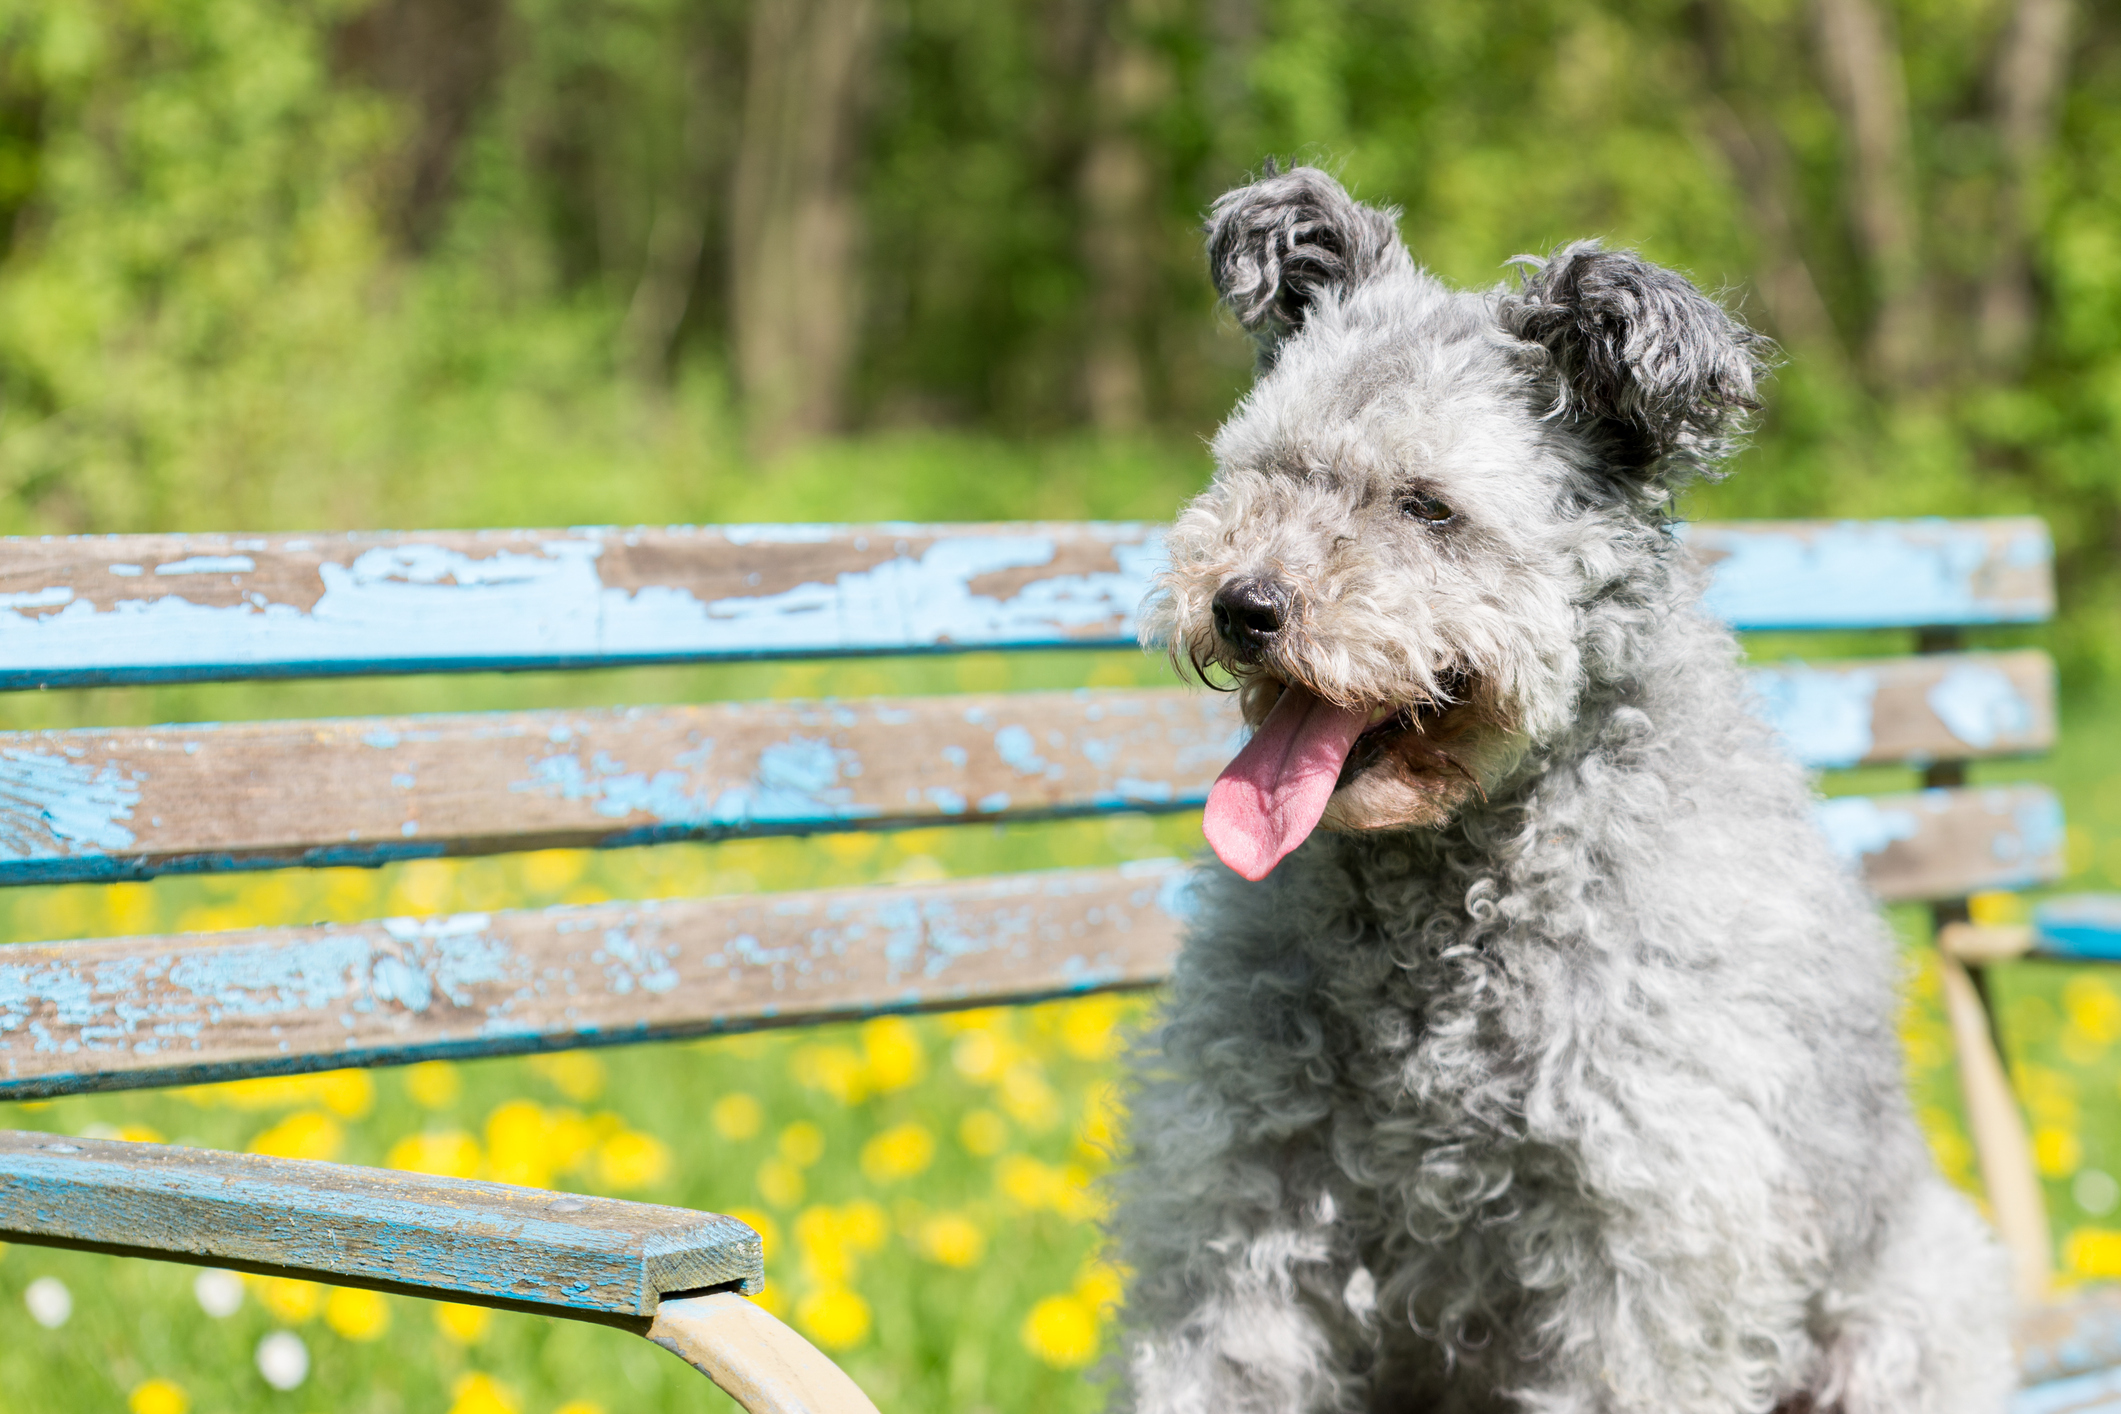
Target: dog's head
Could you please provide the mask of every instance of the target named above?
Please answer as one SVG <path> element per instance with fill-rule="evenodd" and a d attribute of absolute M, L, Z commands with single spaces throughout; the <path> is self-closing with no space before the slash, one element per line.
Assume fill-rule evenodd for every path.
<path fill-rule="evenodd" d="M 1223 196 L 1208 219 L 1208 253 L 1218 291 L 1259 345 L 1259 379 L 1215 439 L 1218 474 L 1169 535 L 1170 564 L 1146 631 L 1199 670 L 1235 679 L 1256 735 L 1222 784 L 1220 827 L 1257 845 L 1223 847 L 1213 798 L 1208 831 L 1227 862 L 1257 878 L 1320 821 L 1339 830 L 1439 826 L 1509 776 L 1529 749 L 1565 730 L 1613 627 L 1609 610 L 1644 560 L 1661 558 L 1666 504 L 1678 484 L 1715 468 L 1754 402 L 1763 344 L 1679 274 L 1587 241 L 1529 260 L 1516 288 L 1453 292 L 1418 267 L 1396 234 L 1395 213 L 1357 203 L 1323 171 L 1296 167 Z"/>

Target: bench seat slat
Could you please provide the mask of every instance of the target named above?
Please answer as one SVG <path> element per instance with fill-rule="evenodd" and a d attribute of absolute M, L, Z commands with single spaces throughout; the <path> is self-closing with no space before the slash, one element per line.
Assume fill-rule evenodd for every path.
<path fill-rule="evenodd" d="M 0 1130 L 0 1238 L 299 1276 L 473 1303 L 545 1310 L 579 1317 L 652 1318 L 661 1295 L 715 1288 L 757 1291 L 763 1278 L 760 1239 L 732 1218 L 670 1207 L 461 1179 L 180 1147 Z"/>
<path fill-rule="evenodd" d="M 11 946 L 0 953 L 0 1099 L 177 1084 L 287 1071 L 635 1041 L 911 1009 L 979 1005 L 1158 982 L 1168 974 L 1189 904 L 1183 865 L 1152 860 L 1119 868 L 1044 872 L 937 884 L 606 904 L 436 918 Z M 2055 876 L 2060 870 L 2059 806 L 2042 788 L 2016 787 L 1827 802 L 1821 813 L 1831 839 L 1886 899 L 1940 898 Z"/>
<path fill-rule="evenodd" d="M 751 526 L 243 536 L 174 535 L 0 539 L 0 689 L 357 674 L 610 666 L 633 663 L 1023 647 L 1114 646 L 1134 641 L 1136 609 L 1162 560 L 1161 525 L 1029 522 L 985 525 Z M 2037 518 L 1962 521 L 1756 522 L 1687 526 L 1688 545 L 1712 566 L 1711 608 L 1741 629 L 1793 629 L 2037 622 L 2052 616 L 2051 542 Z"/>
<path fill-rule="evenodd" d="M 1160 981 L 1176 948 L 1186 889 L 1177 864 L 1158 861 L 1112 869 L 1047 872 L 932 885 L 620 903 L 422 919 L 14 946 L 0 952 L 0 1098 L 170 1085 L 279 1072 L 634 1041 L 922 1007 L 985 1004 Z"/>
<path fill-rule="evenodd" d="M 0 734 L 0 884 L 103 880 L 290 864 L 343 865 L 450 854 L 1038 817 L 1099 811 L 1196 809 L 1243 737 L 1229 694 L 1150 689 L 310 721 Z M 1807 763 L 1818 766 L 1982 756 L 2036 749 L 2053 740 L 2052 667 L 2043 653 L 2025 652 L 1760 669 L 1753 676 L 1760 705 Z"/>

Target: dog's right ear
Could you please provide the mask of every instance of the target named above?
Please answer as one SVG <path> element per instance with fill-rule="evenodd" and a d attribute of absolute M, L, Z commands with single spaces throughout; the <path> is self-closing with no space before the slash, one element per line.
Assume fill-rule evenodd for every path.
<path fill-rule="evenodd" d="M 1398 211 L 1358 204 L 1335 179 L 1315 167 L 1297 167 L 1282 172 L 1270 160 L 1260 181 L 1226 193 L 1213 204 L 1206 226 L 1211 274 L 1220 296 L 1259 345 L 1263 362 L 1271 364 L 1280 342 L 1302 327 L 1311 306 L 1324 292 L 1344 292 L 1394 265 L 1411 263 L 1397 236 Z"/>

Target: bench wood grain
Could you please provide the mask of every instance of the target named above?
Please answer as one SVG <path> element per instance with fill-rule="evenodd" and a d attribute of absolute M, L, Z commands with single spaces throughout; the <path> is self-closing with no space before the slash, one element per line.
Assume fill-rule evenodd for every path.
<path fill-rule="evenodd" d="M 633 663 L 1022 647 L 1115 646 L 1134 642 L 1137 609 L 1162 561 L 1161 526 L 1129 523 L 1012 523 L 983 525 L 745 526 L 360 534 L 86 536 L 0 539 L 0 689 L 273 677 L 606 666 Z M 2052 615 L 2051 542 L 2038 519 L 1752 523 L 1686 526 L 1687 544 L 1711 568 L 1710 608 L 1740 628 L 1882 627 L 2041 621 Z"/>
<path fill-rule="evenodd" d="M 1098 811 L 1197 809 L 1244 734 L 1230 695 L 1150 689 L 277 722 L 0 734 L 0 884 L 124 879 L 282 865 L 326 866 L 564 846 L 619 846 L 667 840 L 1039 818 Z M 1759 706 L 1805 763 L 1821 767 L 2004 755 L 2044 748 L 2054 737 L 2052 665 L 2043 653 L 2017 652 L 1758 669 L 1752 676 Z"/>
<path fill-rule="evenodd" d="M 764 1273 L 759 1235 L 736 1219 L 676 1208 L 486 1182 L 172 1146 L 0 1130 L 0 1239 L 197 1263 L 459 1301 L 645 1326 L 664 1294 L 759 1289 Z"/>

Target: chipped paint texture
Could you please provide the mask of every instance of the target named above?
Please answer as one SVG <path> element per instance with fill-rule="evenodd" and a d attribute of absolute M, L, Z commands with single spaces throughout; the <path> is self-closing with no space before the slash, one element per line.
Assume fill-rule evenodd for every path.
<path fill-rule="evenodd" d="M 1935 761 L 2040 751 L 2054 741 L 2053 665 L 2043 652 L 2019 651 L 2000 653 L 1938 654 L 1905 658 L 1825 664 L 1782 663 L 1750 672 L 1756 707 L 1802 763 L 1822 770 L 1894 761 L 1922 765 Z"/>
<path fill-rule="evenodd" d="M 1820 802 L 1816 816 L 1831 848 L 1852 866 L 1860 868 L 1872 889 L 1886 901 L 1958 898 L 1981 890 L 2025 887 L 2061 877 L 2064 870 L 2062 814 L 2059 802 L 2045 787 L 2017 786 L 2004 788 L 1932 790 L 1902 796 L 1840 798 Z"/>
<path fill-rule="evenodd" d="M 1938 718 L 1962 741 L 1974 749 L 1989 749 L 2001 739 L 2021 739 L 2031 734 L 2034 710 L 2007 675 L 1983 663 L 1963 663 L 1956 666 L 1927 693 L 1927 701 Z"/>
<path fill-rule="evenodd" d="M 0 734 L 0 883 L 124 877 L 285 864 L 364 863 L 416 855 L 822 830 L 973 818 L 1021 819 L 1111 810 L 1197 807 L 1243 737 L 1229 697 L 1178 690 L 1088 691 L 812 703 L 803 702 Z M 259 777 L 330 783 L 329 789 L 257 793 Z"/>
<path fill-rule="evenodd" d="M 2033 1385 L 2090 1371 L 2121 1367 L 2121 1294 L 2088 1286 L 2020 1317 L 2016 1334 L 2020 1369 L 2024 1384 Z"/>
<path fill-rule="evenodd" d="M 577 1314 L 650 1317 L 662 1293 L 726 1286 L 756 1292 L 763 1278 L 759 1238 L 732 1218 L 674 1208 L 465 1180 L 175 1147 L 0 1130 L 0 1238 L 29 1243 L 93 1243 L 139 1255 L 263 1267 L 292 1275 Z"/>
<path fill-rule="evenodd" d="M 117 536 L 7 540 L 0 567 L 0 686 L 491 668 L 1133 642 L 1136 610 L 1162 562 L 1161 527 L 1135 524 L 1025 523 L 996 525 L 755 526 L 314 537 Z M 2042 620 L 2052 611 L 2049 541 L 2038 520 L 1706 524 L 1687 529 L 1689 545 L 1713 567 L 1709 606 L 1744 629 Z"/>
<path fill-rule="evenodd" d="M 0 967 L 0 1097 L 15 1098 L 447 1055 L 467 1056 L 685 1034 L 918 1005 L 963 1004 L 1153 982 L 1167 973 L 1187 901 L 1180 864 L 1166 859 L 1113 870 L 1062 871 L 967 881 L 912 890 L 889 888 L 640 903 L 176 937 L 13 946 Z"/>
<path fill-rule="evenodd" d="M 1873 749 L 1872 718 L 1879 683 L 1876 672 L 1861 670 L 1821 671 L 1800 666 L 1751 674 L 1756 697 L 1764 715 L 1799 761 L 1817 768 L 1851 767 L 1869 757 Z"/>
<path fill-rule="evenodd" d="M 2053 614 L 2052 550 L 2045 524 L 2034 517 L 1969 521 L 1940 520 L 1706 524 L 1683 527 L 1688 547 L 1710 564 L 1713 580 L 1704 600 L 1711 611 L 1744 629 L 1801 629 L 1943 625 L 2044 621 Z"/>
<path fill-rule="evenodd" d="M 1161 527 L 1117 524 L 986 526 L 744 527 L 265 539 L 251 554 L 223 554 L 224 537 L 100 537 L 6 541 L 12 568 L 0 603 L 0 689 L 63 683 L 149 681 L 324 672 L 382 672 L 900 651 L 1001 645 L 1132 644 L 1135 608 L 1162 561 Z"/>

